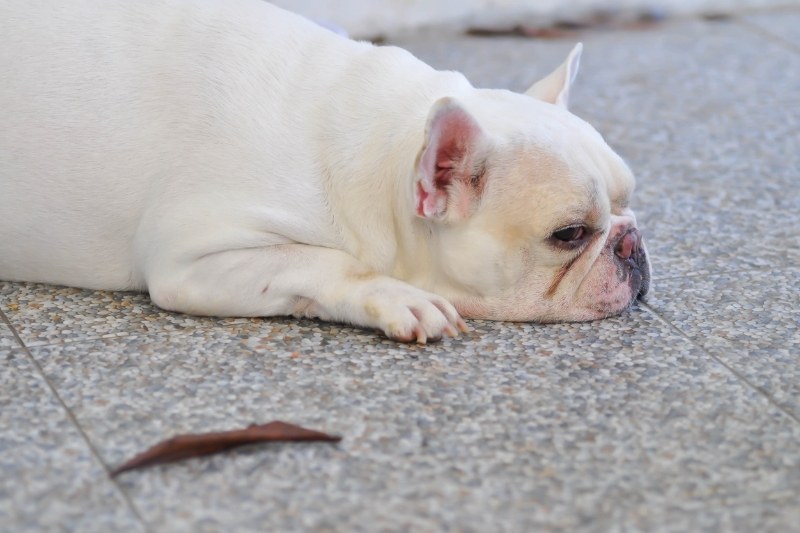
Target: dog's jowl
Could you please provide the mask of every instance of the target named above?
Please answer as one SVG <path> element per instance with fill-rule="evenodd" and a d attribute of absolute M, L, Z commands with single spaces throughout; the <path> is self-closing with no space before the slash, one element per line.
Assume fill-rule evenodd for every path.
<path fill-rule="evenodd" d="M 33 281 L 109 290 L 147 290 L 155 304 L 170 310 L 203 315 L 308 316 L 377 328 L 397 340 L 424 342 L 467 328 L 461 317 L 535 321 L 590 320 L 621 312 L 649 288 L 649 267 L 645 247 L 629 204 L 634 184 L 632 173 L 592 127 L 568 111 L 570 88 L 578 68 L 581 46 L 576 46 L 561 67 L 523 93 L 475 88 L 459 73 L 436 71 L 403 50 L 349 40 L 260 0 L 4 0 L 0 8 L 0 279 Z"/>

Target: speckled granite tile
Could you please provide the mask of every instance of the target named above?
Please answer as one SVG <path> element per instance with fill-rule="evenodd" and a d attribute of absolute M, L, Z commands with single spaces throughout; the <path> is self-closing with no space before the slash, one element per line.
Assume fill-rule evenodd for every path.
<path fill-rule="evenodd" d="M 12 350 L 20 347 L 18 342 L 14 336 L 12 330 L 0 321 L 0 356 L 4 355 Z"/>
<path fill-rule="evenodd" d="M 795 215 L 784 212 L 737 208 L 717 208 L 707 199 L 695 198 L 682 203 L 666 200 L 660 205 L 647 207 L 645 220 L 641 222 L 646 239 L 654 276 L 654 295 L 659 292 L 662 279 L 740 271 L 748 269 L 777 268 L 800 264 L 800 240 L 795 229 L 800 222 Z"/>
<path fill-rule="evenodd" d="M 800 268 L 787 268 L 700 277 L 684 280 L 665 280 L 662 285 L 665 296 L 656 295 L 650 304 L 658 314 L 684 332 L 696 342 L 737 370 L 800 419 L 800 291 Z"/>
<path fill-rule="evenodd" d="M 22 350 L 0 352 L 0 531 L 142 531 L 142 525 L 96 459 L 26 354 Z"/>
<path fill-rule="evenodd" d="M 795 50 L 800 51 L 800 10 L 796 7 L 792 10 L 785 10 L 777 12 L 758 13 L 742 17 L 743 21 L 754 25 L 766 33 L 773 35 L 791 45 Z"/>
<path fill-rule="evenodd" d="M 795 523 L 800 512 L 796 496 L 800 488 L 800 426 L 645 310 L 600 322 L 549 326 L 476 322 L 470 336 L 426 347 L 398 345 L 359 330 L 309 321 L 273 321 L 259 335 L 227 333 L 224 326 L 203 332 L 170 332 L 32 348 L 34 353 L 107 462 L 114 464 L 174 433 L 225 429 L 278 418 L 344 435 L 340 445 L 270 446 L 123 475 L 121 482 L 149 523 L 160 530 L 257 528 L 355 531 L 389 529 L 484 531 L 648 529 L 719 530 L 734 525 L 743 529 L 779 530 Z"/>
<path fill-rule="evenodd" d="M 153 331 L 176 331 L 246 323 L 258 323 L 244 318 L 220 318 L 198 317 L 164 311 L 153 305 L 147 295 L 143 293 L 96 291 L 39 284 L 0 282 L 0 309 L 7 315 L 27 346 L 33 346 L 65 342 L 78 342 L 98 338 L 122 336 Z"/>

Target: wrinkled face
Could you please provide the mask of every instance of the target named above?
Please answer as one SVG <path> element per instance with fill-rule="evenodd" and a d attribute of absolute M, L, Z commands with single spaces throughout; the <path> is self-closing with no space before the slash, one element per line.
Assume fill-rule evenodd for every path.
<path fill-rule="evenodd" d="M 648 289 L 650 272 L 645 246 L 629 204 L 635 181 L 627 166 L 588 125 L 576 132 L 566 131 L 560 146 L 545 146 L 533 139 L 517 139 L 504 147 L 493 146 L 484 159 L 485 185 L 480 199 L 469 216 L 461 220 L 438 225 L 437 234 L 447 288 L 442 290 L 465 317 L 549 322 L 598 319 L 621 312 Z"/>
<path fill-rule="evenodd" d="M 567 110 L 568 93 L 581 49 L 579 44 L 562 66 L 523 95 L 502 91 L 480 91 L 466 99 L 443 98 L 431 110 L 423 146 L 417 159 L 414 198 L 417 216 L 426 220 L 433 239 L 437 270 L 432 290 L 450 299 L 464 317 L 544 322 L 593 320 L 620 313 L 648 291 L 651 273 L 645 246 L 629 205 L 635 182 L 630 169 L 591 126 Z"/>
<path fill-rule="evenodd" d="M 649 290 L 650 270 L 645 246 L 629 205 L 635 182 L 630 169 L 591 126 L 562 107 L 510 93 L 492 93 L 467 109 L 448 98 L 433 111 L 425 146 L 419 157 L 415 196 L 417 216 L 429 220 L 438 269 L 433 290 L 450 299 L 464 317 L 547 322 L 598 319 L 621 312 Z"/>

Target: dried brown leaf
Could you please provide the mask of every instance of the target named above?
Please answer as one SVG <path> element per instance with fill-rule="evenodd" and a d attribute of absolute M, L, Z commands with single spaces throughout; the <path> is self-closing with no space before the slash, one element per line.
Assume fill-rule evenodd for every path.
<path fill-rule="evenodd" d="M 126 462 L 111 472 L 112 478 L 124 472 L 160 464 L 179 461 L 183 459 L 214 454 L 245 445 L 264 442 L 337 442 L 341 440 L 340 436 L 331 435 L 280 421 L 274 421 L 263 425 L 252 425 L 244 429 L 221 432 L 179 435 L 157 444 Z"/>

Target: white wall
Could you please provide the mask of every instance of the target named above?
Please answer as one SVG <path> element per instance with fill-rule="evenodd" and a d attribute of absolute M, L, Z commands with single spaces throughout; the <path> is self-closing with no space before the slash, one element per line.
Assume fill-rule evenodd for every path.
<path fill-rule="evenodd" d="M 657 8 L 669 14 L 680 15 L 707 12 L 728 12 L 751 8 L 771 7 L 800 4 L 800 0 L 570 0 L 270 0 L 275 4 L 317 20 L 338 25 L 355 37 L 368 37 L 395 32 L 419 26 L 456 23 L 465 24 L 472 22 L 486 23 L 518 20 L 522 17 L 534 17 L 538 20 L 549 20 L 555 17 L 577 14 L 598 9 Z"/>

